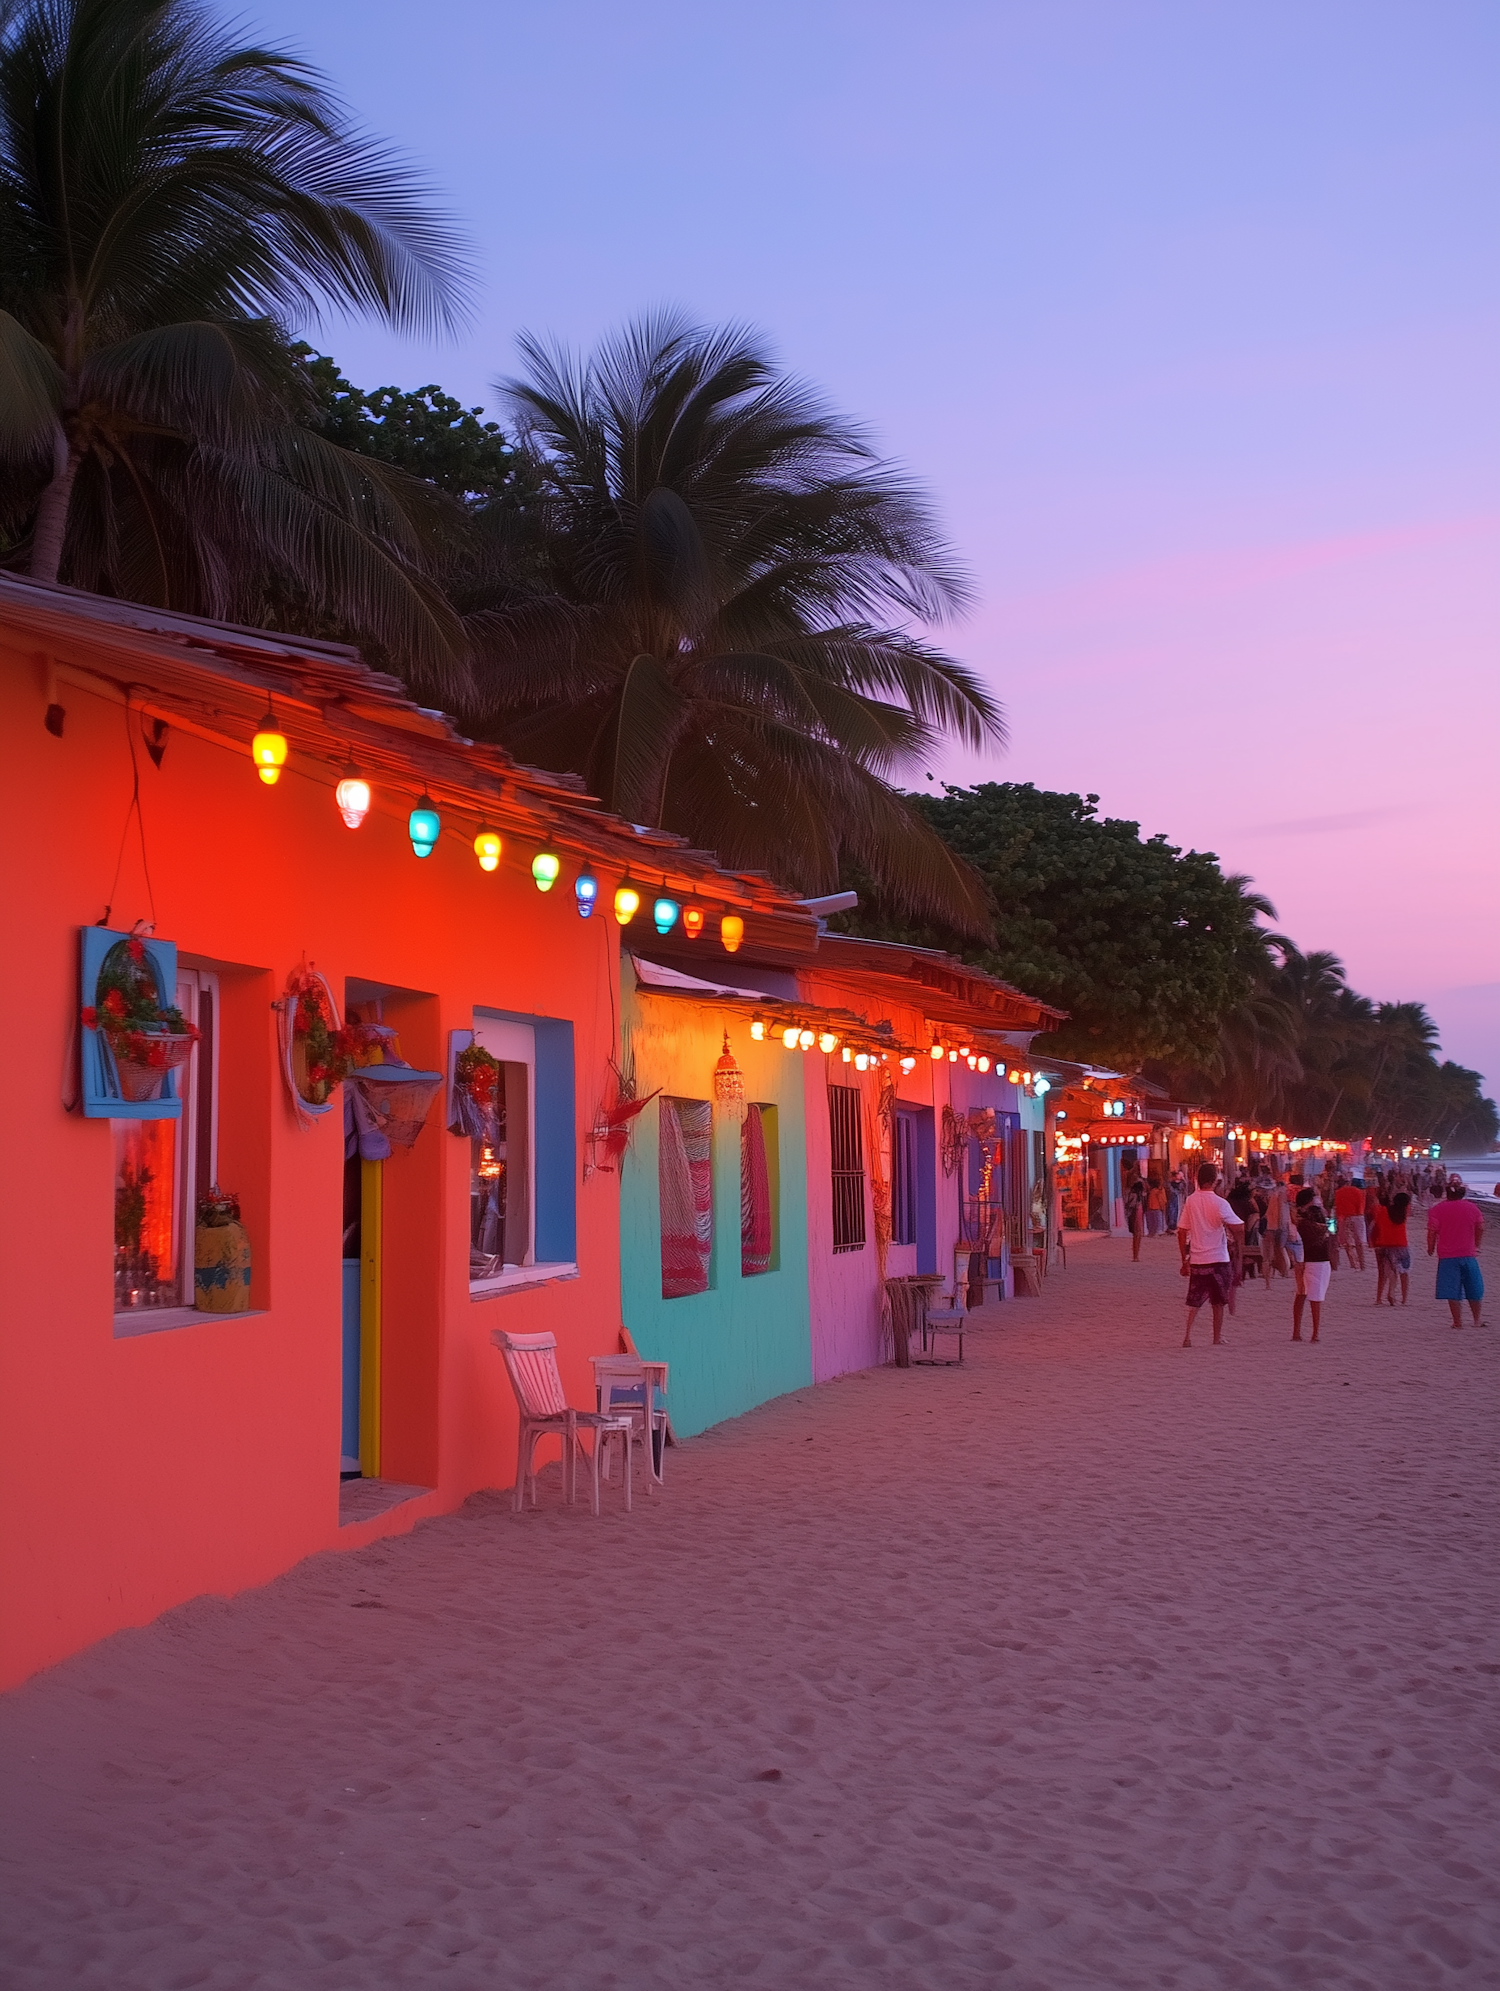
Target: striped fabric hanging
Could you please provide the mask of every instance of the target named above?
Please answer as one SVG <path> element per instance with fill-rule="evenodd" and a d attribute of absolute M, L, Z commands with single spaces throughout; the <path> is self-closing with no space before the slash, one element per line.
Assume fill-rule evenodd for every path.
<path fill-rule="evenodd" d="M 741 1130 L 741 1273 L 747 1277 L 767 1272 L 770 1268 L 772 1249 L 772 1225 L 769 1176 L 762 1109 L 757 1104 L 747 1108 Z"/>
<path fill-rule="evenodd" d="M 681 1297 L 708 1290 L 713 1228 L 712 1193 L 712 1110 L 709 1102 L 663 1098 L 660 1105 L 659 1178 L 661 1221 L 662 1296 Z"/>

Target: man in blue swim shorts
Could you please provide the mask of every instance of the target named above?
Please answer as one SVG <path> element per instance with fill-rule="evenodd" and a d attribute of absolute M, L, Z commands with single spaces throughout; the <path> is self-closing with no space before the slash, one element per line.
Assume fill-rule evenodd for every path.
<path fill-rule="evenodd" d="M 1478 1206 L 1468 1200 L 1461 1176 L 1448 1176 L 1445 1197 L 1430 1206 L 1427 1227 L 1427 1255 L 1438 1255 L 1436 1297 L 1449 1305 L 1454 1330 L 1463 1327 L 1462 1306 L 1467 1300 L 1474 1326 L 1482 1326 L 1481 1312 L 1484 1284 L 1477 1253 L 1484 1229 Z"/>

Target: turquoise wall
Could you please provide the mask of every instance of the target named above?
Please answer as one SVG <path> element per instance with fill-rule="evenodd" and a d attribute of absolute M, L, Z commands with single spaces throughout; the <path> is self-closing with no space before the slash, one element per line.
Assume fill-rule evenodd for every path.
<path fill-rule="evenodd" d="M 622 1022 L 639 1092 L 711 1100 L 713 1075 L 727 1022 L 733 1052 L 745 1073 L 747 1101 L 777 1108 L 776 1262 L 767 1273 L 745 1278 L 740 1271 L 740 1126 L 732 1114 L 714 1113 L 714 1240 L 709 1291 L 672 1299 L 662 1297 L 658 1179 L 659 1101 L 653 1100 L 636 1121 L 632 1145 L 622 1165 L 620 1241 L 623 1318 L 642 1356 L 670 1363 L 669 1405 L 674 1431 L 685 1437 L 812 1381 L 808 1285 L 803 1057 L 775 1042 L 753 1043 L 747 1015 L 728 1015 L 687 999 L 636 993 L 629 961 L 622 962 Z"/>

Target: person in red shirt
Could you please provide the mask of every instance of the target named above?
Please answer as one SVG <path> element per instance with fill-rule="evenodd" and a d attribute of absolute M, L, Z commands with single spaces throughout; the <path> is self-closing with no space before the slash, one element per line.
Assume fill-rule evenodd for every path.
<path fill-rule="evenodd" d="M 1484 1228 L 1478 1206 L 1467 1200 L 1462 1178 L 1452 1173 L 1446 1179 L 1444 1200 L 1434 1202 L 1428 1212 L 1427 1255 L 1438 1254 L 1436 1297 L 1448 1301 L 1454 1330 L 1462 1327 L 1462 1302 L 1468 1301 L 1474 1326 L 1483 1325 L 1480 1311 L 1485 1288 L 1477 1254 Z"/>
<path fill-rule="evenodd" d="M 1391 1307 L 1395 1305 L 1396 1284 L 1399 1278 L 1402 1305 L 1408 1304 L 1410 1259 L 1406 1222 L 1411 1197 L 1404 1192 L 1393 1195 L 1389 1207 L 1378 1206 L 1370 1228 L 1370 1241 L 1375 1250 L 1377 1266 L 1377 1292 L 1374 1305 L 1379 1306 L 1384 1298 Z"/>
<path fill-rule="evenodd" d="M 1361 1182 L 1347 1182 L 1336 1190 L 1333 1212 L 1337 1226 L 1338 1245 L 1352 1264 L 1357 1261 L 1358 1269 L 1364 1271 L 1366 1237 L 1364 1188 Z"/>

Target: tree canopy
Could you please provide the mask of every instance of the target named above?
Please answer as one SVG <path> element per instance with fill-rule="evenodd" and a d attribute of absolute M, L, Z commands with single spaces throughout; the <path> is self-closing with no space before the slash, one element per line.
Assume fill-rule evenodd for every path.
<path fill-rule="evenodd" d="M 968 590 L 920 492 L 874 452 L 861 430 L 776 366 L 759 337 L 739 325 L 710 330 L 664 313 L 635 323 L 584 359 L 523 338 L 526 373 L 507 387 L 538 494 L 490 544 L 491 565 L 457 577 L 455 597 L 471 636 L 476 690 L 467 723 L 538 765 L 575 772 L 613 809 L 633 820 L 674 829 L 737 867 L 763 868 L 810 892 L 832 887 L 845 853 L 878 877 L 893 903 L 942 915 L 962 931 L 983 931 L 980 895 L 972 875 L 888 782 L 946 735 L 974 748 L 1004 737 L 999 708 L 973 675 L 906 625 L 942 623 L 965 605 Z"/>
<path fill-rule="evenodd" d="M 849 930 L 957 948 L 966 958 L 1070 1013 L 1068 1022 L 1050 1043 L 1060 1054 L 1133 1070 L 1150 1059 L 1187 1062 L 1214 1057 L 1221 1016 L 1252 993 L 1265 958 L 1266 938 L 1258 919 L 1272 910 L 1241 878 L 1223 875 L 1213 854 L 1179 850 L 1160 835 L 1142 840 L 1137 823 L 1098 816 L 1098 797 L 1042 791 L 1031 784 L 991 783 L 967 790 L 949 786 L 941 796 L 909 797 L 910 804 L 977 873 L 986 887 L 995 938 L 992 945 L 970 943 L 949 930 L 896 918 L 877 890 L 872 907 L 841 918 Z"/>
<path fill-rule="evenodd" d="M 418 679 L 457 686 L 462 676 L 462 627 L 428 574 L 431 498 L 426 484 L 336 445 L 303 419 L 307 394 L 283 326 L 326 307 L 372 312 L 401 327 L 453 323 L 468 295 L 467 258 L 415 176 L 355 128 L 318 75 L 283 53 L 242 43 L 190 0 L 21 0 L 0 10 L 0 517 L 9 557 L 39 578 L 230 619 L 260 621 L 280 595 L 399 653 Z"/>

